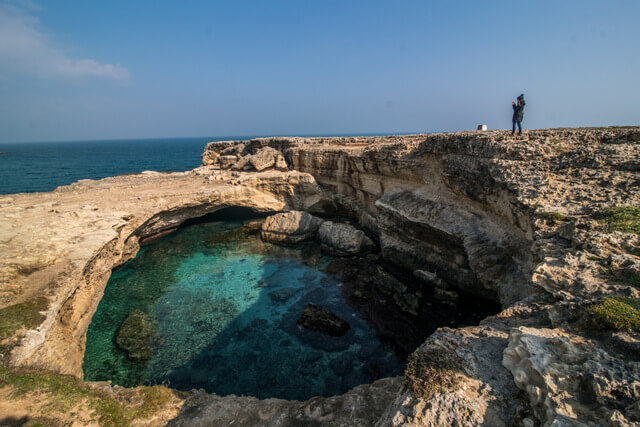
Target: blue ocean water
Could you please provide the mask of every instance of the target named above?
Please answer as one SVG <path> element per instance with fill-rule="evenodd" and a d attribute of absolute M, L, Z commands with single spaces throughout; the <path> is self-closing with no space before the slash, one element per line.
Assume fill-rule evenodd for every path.
<path fill-rule="evenodd" d="M 0 194 L 53 191 L 58 186 L 67 185 L 82 179 L 100 179 L 121 174 L 141 172 L 145 170 L 162 171 L 184 171 L 193 169 L 201 164 L 201 155 L 207 142 L 225 140 L 240 140 L 253 138 L 257 136 L 232 136 L 224 137 L 171 138 L 60 142 L 0 143 Z M 340 135 L 316 135 L 320 136 L 342 136 Z"/>
<path fill-rule="evenodd" d="M 228 139 L 243 139 L 247 137 L 203 137 L 199 138 L 181 138 L 72 142 L 16 143 L 0 143 L 0 157 L 0 194 L 50 191 L 61 185 L 67 185 L 82 179 L 99 179 L 126 173 L 134 173 L 146 170 L 163 171 L 183 171 L 193 169 L 201 164 L 201 155 L 207 142 Z"/>
<path fill-rule="evenodd" d="M 394 352 L 380 341 L 374 330 L 345 300 L 342 281 L 326 271 L 333 258 L 320 253 L 316 244 L 285 248 L 265 243 L 242 222 L 225 220 L 187 226 L 151 245 L 142 248 L 135 259 L 113 273 L 89 328 L 83 369 L 87 380 L 110 380 L 122 386 L 166 383 L 175 389 L 187 390 L 199 388 L 221 395 L 235 394 L 302 400 L 318 395 L 329 396 L 342 393 L 357 385 L 401 373 L 401 366 Z M 126 351 L 116 345 L 119 328 L 131 313 L 136 310 L 147 314 L 154 326 L 153 338 L 143 340 L 151 351 L 150 359 L 134 361 L 129 359 Z M 319 304 L 349 322 L 351 327 L 345 336 L 335 337 L 307 330 L 295 324 L 309 302 Z"/>

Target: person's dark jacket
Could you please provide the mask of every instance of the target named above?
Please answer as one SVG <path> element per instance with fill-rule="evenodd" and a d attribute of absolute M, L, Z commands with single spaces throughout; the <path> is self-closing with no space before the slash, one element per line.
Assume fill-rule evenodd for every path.
<path fill-rule="evenodd" d="M 522 122 L 524 113 L 523 111 L 525 106 L 525 102 L 523 98 L 516 104 L 512 105 L 514 111 L 512 121 L 515 122 Z"/>

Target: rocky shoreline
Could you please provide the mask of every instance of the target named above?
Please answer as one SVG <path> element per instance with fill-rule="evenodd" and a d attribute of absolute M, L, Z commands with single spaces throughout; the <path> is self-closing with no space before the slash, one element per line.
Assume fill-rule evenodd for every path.
<path fill-rule="evenodd" d="M 195 394 L 174 399 L 145 418 L 150 423 L 184 425 L 234 419 L 241 425 L 313 423 L 331 425 L 617 425 L 640 423 L 640 334 L 630 326 L 598 321 L 593 308 L 612 301 L 631 307 L 640 296 L 640 245 L 635 222 L 640 223 L 640 127 L 534 130 L 519 138 L 502 131 L 349 138 L 272 138 L 208 143 L 203 156 L 203 166 L 187 173 L 143 173 L 94 181 L 84 180 L 48 193 L 0 195 L 0 317 L 19 311 L 12 321 L 4 321 L 1 338 L 2 365 L 10 369 L 35 369 L 80 377 L 86 331 L 112 269 L 134 257 L 141 243 L 184 222 L 227 207 L 245 207 L 262 214 L 292 211 L 350 219 L 360 230 L 346 230 L 338 223 L 307 221 L 322 243 L 344 252 L 376 245 L 383 260 L 415 278 L 416 285 L 454 303 L 463 294 L 496 301 L 503 310 L 474 326 L 454 329 L 442 327 L 430 336 L 415 352 L 455 361 L 446 373 L 455 377 L 454 386 L 417 396 L 410 380 L 388 379 L 361 386 L 344 395 L 302 402 Z M 281 226 L 261 230 L 277 240 L 293 234 Z M 410 308 L 416 295 L 395 289 L 393 296 Z M 122 394 L 106 385 L 99 385 L 116 397 Z M 5 392 L 15 386 L 0 382 Z"/>

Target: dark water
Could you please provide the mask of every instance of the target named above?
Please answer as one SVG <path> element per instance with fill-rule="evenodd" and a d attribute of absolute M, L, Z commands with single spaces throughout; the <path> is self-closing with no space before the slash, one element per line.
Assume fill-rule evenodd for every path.
<path fill-rule="evenodd" d="M 188 226 L 152 245 L 142 248 L 137 257 L 113 274 L 88 330 L 84 369 L 86 380 L 109 380 L 124 386 L 164 383 L 181 390 L 200 388 L 222 395 L 235 394 L 303 400 L 318 395 L 329 396 L 343 393 L 357 385 L 401 373 L 401 366 L 393 352 L 380 341 L 372 327 L 346 302 L 342 294 L 343 283 L 325 270 L 332 258 L 319 253 L 315 244 L 292 248 L 285 248 L 263 243 L 257 235 L 249 233 L 241 221 L 216 221 Z M 151 314 L 157 330 L 151 341 L 152 355 L 149 361 L 133 362 L 114 343 L 118 328 L 133 309 Z M 349 322 L 352 327 L 344 337 L 334 337 L 302 329 L 295 324 L 309 302 L 321 305 Z"/>

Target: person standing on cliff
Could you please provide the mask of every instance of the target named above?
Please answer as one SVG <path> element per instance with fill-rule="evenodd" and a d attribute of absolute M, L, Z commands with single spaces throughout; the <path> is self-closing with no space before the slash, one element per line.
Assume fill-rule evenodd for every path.
<path fill-rule="evenodd" d="M 522 93 L 517 99 L 517 104 L 514 102 L 512 102 L 513 113 L 512 122 L 512 135 L 515 134 L 516 123 L 517 124 L 520 136 L 522 133 L 522 128 L 521 123 L 523 119 L 524 112 L 523 112 L 525 105 L 524 95 Z"/>

